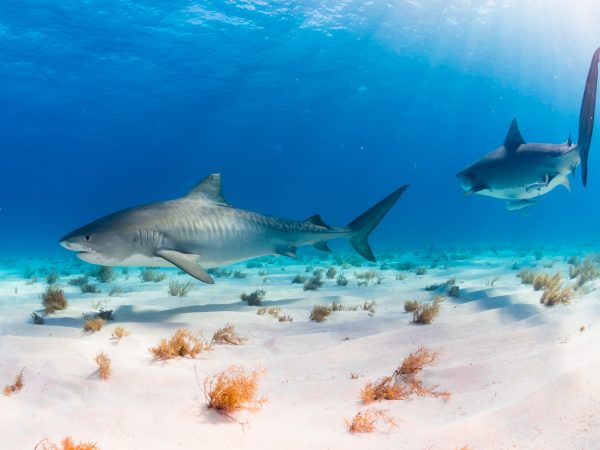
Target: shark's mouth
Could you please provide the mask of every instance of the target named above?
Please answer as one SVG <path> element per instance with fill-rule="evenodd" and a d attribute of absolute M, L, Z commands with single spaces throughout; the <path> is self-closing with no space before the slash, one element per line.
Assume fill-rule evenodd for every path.
<path fill-rule="evenodd" d="M 100 260 L 99 255 L 94 252 L 86 251 L 80 251 L 78 252 L 77 253 L 77 257 L 82 260 L 86 262 L 92 263 L 96 263 Z"/>
<path fill-rule="evenodd" d="M 118 264 L 119 260 L 115 258 L 106 257 L 106 256 L 100 253 L 93 251 L 84 251 L 79 251 L 76 256 L 83 261 L 93 264 L 100 265 L 112 266 Z"/>

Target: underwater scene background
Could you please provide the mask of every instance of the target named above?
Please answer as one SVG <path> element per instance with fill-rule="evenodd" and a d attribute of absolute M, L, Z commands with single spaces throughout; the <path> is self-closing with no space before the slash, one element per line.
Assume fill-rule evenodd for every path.
<path fill-rule="evenodd" d="M 513 116 L 518 118 L 525 141 L 564 142 L 570 133 L 576 140 L 579 109 L 590 57 L 600 42 L 600 5 L 591 1 L 332 1 L 119 2 L 39 1 L 7 1 L 0 3 L 0 39 L 3 49 L 0 61 L 0 135 L 3 139 L 0 214 L 0 252 L 7 256 L 51 254 L 67 255 L 57 242 L 64 233 L 101 215 L 137 204 L 178 197 L 210 172 L 222 172 L 225 195 L 233 206 L 297 220 L 319 212 L 328 223 L 343 225 L 402 183 L 412 186 L 372 236 L 373 246 L 534 242 L 538 244 L 595 242 L 598 237 L 600 179 L 599 138 L 592 139 L 588 189 L 582 187 L 578 172 L 570 194 L 560 186 L 525 212 L 505 212 L 503 201 L 475 196 L 464 198 L 454 174 L 480 155 L 500 146 Z"/>
<path fill-rule="evenodd" d="M 600 307 L 600 136 L 592 136 L 586 189 L 581 182 L 581 166 L 571 181 L 571 192 L 560 185 L 528 208 L 507 212 L 505 201 L 462 191 L 546 189 L 573 167 L 582 153 L 577 129 L 587 73 L 595 89 L 600 46 L 600 2 L 589 0 L 408 0 L 312 1 L 3 0 L 0 11 L 0 450 L 307 449 L 600 449 Z M 525 146 L 515 132 L 505 146 L 512 185 L 484 184 L 467 170 L 460 184 L 455 174 L 502 144 L 514 117 L 526 142 L 566 143 L 570 134 L 578 148 Z M 181 201 L 154 204 L 85 224 L 126 207 L 174 199 Z M 592 89 L 588 89 L 582 123 L 589 124 Z M 239 212 L 239 208 L 303 222 L 292 222 Z"/>

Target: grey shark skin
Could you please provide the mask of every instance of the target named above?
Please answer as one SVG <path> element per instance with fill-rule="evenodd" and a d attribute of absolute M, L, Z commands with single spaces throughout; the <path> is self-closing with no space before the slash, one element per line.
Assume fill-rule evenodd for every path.
<path fill-rule="evenodd" d="M 559 144 L 537 143 L 526 143 L 521 135 L 516 119 L 512 121 L 505 139 L 503 145 L 474 162 L 456 175 L 466 195 L 476 194 L 508 200 L 506 207 L 509 210 L 518 210 L 535 204 L 534 199 L 552 190 L 561 184 L 570 190 L 568 175 L 573 173 L 579 164 L 582 168 L 582 182 L 586 187 L 588 170 L 587 163 L 593 128 L 594 120 L 600 48 L 593 55 L 586 82 L 580 113 L 578 142 L 574 145 L 569 137 L 566 143 Z"/>
<path fill-rule="evenodd" d="M 223 198 L 220 174 L 212 174 L 205 178 L 184 197 L 135 207 L 107 215 L 64 236 L 59 242 L 63 247 L 78 252 L 79 258 L 89 263 L 110 266 L 151 266 L 156 267 L 175 266 L 197 279 L 210 284 L 215 282 L 205 269 L 229 264 L 264 255 L 275 254 L 295 257 L 297 247 L 301 245 L 313 245 L 320 250 L 330 251 L 326 241 L 336 238 L 347 238 L 358 253 L 370 261 L 376 260 L 367 240 L 368 236 L 408 187 L 402 186 L 345 227 L 329 227 L 317 214 L 304 221 L 282 219 L 231 207 Z"/>

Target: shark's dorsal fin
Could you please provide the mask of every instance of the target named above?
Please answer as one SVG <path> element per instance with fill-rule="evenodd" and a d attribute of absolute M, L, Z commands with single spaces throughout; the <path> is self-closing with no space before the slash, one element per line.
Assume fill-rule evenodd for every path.
<path fill-rule="evenodd" d="M 187 194 L 186 198 L 201 198 L 209 200 L 219 204 L 228 205 L 227 201 L 224 198 L 222 193 L 221 174 L 210 174 L 202 180 Z"/>
<path fill-rule="evenodd" d="M 569 147 L 573 144 L 572 143 L 571 135 L 569 134 L 567 142 L 567 144 Z"/>
<path fill-rule="evenodd" d="M 306 219 L 306 221 L 311 223 L 315 225 L 321 226 L 326 228 L 331 229 L 331 227 L 325 223 L 319 214 L 316 214 Z"/>
<path fill-rule="evenodd" d="M 508 152 L 514 152 L 520 145 L 525 144 L 525 142 L 521 135 L 516 118 L 511 122 L 507 135 L 504 142 L 504 146 Z"/>

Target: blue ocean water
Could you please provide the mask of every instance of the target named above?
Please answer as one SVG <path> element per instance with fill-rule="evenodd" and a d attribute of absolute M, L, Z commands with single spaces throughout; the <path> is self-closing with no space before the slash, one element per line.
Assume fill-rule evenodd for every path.
<path fill-rule="evenodd" d="M 403 183 L 412 186 L 371 236 L 375 248 L 390 245 L 453 245 L 459 243 L 530 243 L 595 242 L 599 237 L 600 135 L 592 139 L 588 188 L 583 189 L 578 173 L 571 194 L 559 186 L 526 212 L 506 212 L 503 201 L 475 196 L 464 198 L 454 174 L 478 157 L 501 144 L 512 117 L 517 117 L 526 141 L 564 142 L 570 132 L 576 140 L 579 107 L 591 55 L 600 44 L 600 4 L 591 0 L 559 1 L 289 1 L 235 0 L 221 2 L 157 1 L 5 1 L 0 4 L 0 138 L 2 142 L 2 176 L 0 180 L 0 255 L 68 254 L 58 246 L 58 239 L 67 232 L 102 215 L 137 204 L 181 196 L 208 173 L 222 172 L 226 198 L 237 207 L 298 220 L 319 212 L 328 223 L 344 225 Z"/>

